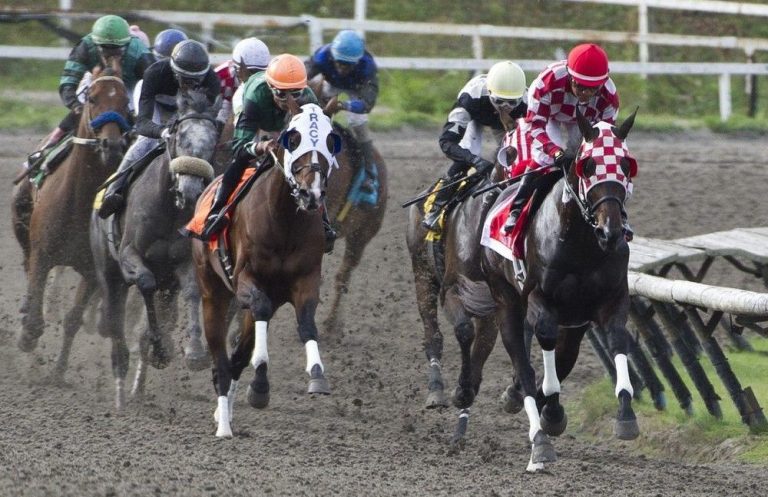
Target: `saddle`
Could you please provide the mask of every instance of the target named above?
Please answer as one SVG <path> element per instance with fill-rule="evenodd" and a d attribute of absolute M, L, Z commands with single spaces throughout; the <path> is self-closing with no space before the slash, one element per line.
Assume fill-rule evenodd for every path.
<path fill-rule="evenodd" d="M 14 183 L 18 183 L 25 177 L 29 177 L 37 188 L 41 187 L 45 178 L 49 175 L 61 164 L 71 151 L 73 146 L 73 134 L 69 133 L 53 146 L 37 151 L 28 156 L 28 161 L 29 169 L 22 174 Z"/>

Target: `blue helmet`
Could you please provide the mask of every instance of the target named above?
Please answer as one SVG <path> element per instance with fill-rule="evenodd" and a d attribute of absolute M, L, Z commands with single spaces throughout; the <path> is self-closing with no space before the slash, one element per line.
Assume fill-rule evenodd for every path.
<path fill-rule="evenodd" d="M 343 30 L 338 33 L 331 44 L 331 53 L 335 60 L 348 63 L 356 63 L 363 57 L 365 48 L 365 42 L 355 31 L 349 30 Z"/>
<path fill-rule="evenodd" d="M 180 42 L 188 39 L 187 35 L 184 32 L 177 29 L 167 29 L 160 32 L 156 35 L 152 49 L 153 53 L 158 60 L 170 57 L 174 47 Z"/>

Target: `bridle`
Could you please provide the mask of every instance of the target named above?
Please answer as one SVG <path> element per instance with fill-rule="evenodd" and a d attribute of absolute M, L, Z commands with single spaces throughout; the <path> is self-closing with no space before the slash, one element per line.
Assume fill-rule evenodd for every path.
<path fill-rule="evenodd" d="M 284 166 L 274 152 L 270 151 L 270 155 L 275 166 L 279 168 L 289 186 L 291 196 L 298 202 L 301 189 L 301 185 L 295 180 L 295 175 L 307 169 L 315 173 L 319 173 L 324 187 L 327 187 L 328 173 L 324 171 L 319 161 L 317 151 L 312 151 L 312 160 L 307 164 L 303 164 L 295 168 L 296 160 L 291 165 L 290 172 L 286 170 Z"/>
<path fill-rule="evenodd" d="M 127 136 L 131 130 L 131 126 L 125 117 L 118 112 L 112 110 L 104 112 L 93 118 L 91 114 L 91 105 L 89 103 L 83 107 L 84 118 L 87 124 L 88 134 L 95 137 L 99 129 L 108 123 L 112 122 L 117 124 L 121 128 L 123 145 L 127 143 Z M 72 144 L 97 148 L 103 148 L 108 146 L 108 140 L 97 138 L 83 138 L 75 136 L 72 140 Z M 98 82 L 105 81 L 110 81 L 119 82 L 122 87 L 127 91 L 124 83 L 121 78 L 114 76 L 100 76 L 91 82 L 91 87 Z M 90 90 L 90 86 L 86 95 L 87 102 L 87 95 Z"/>
<path fill-rule="evenodd" d="M 583 187 L 583 179 L 579 178 L 580 186 L 578 193 L 574 190 L 569 181 L 568 168 L 564 164 L 561 168 L 564 178 L 564 188 L 568 197 L 574 201 L 580 212 L 582 218 L 588 225 L 594 229 L 598 227 L 598 225 L 595 213 L 598 207 L 604 203 L 609 202 L 616 202 L 619 206 L 620 211 L 622 215 L 626 214 L 624 206 L 625 199 L 620 198 L 615 195 L 605 195 L 590 203 L 587 198 L 588 190 Z M 626 199 L 626 187 L 621 181 L 615 180 L 607 180 L 603 182 L 612 182 L 621 185 L 624 189 Z"/>

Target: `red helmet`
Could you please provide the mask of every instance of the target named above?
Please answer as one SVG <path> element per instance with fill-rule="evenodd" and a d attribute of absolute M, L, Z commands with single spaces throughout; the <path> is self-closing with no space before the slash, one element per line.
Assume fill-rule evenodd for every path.
<path fill-rule="evenodd" d="M 567 64 L 568 71 L 571 76 L 579 85 L 593 87 L 603 84 L 608 78 L 609 71 L 608 64 L 608 58 L 604 50 L 599 46 L 595 44 L 582 44 L 574 47 L 568 55 Z"/>

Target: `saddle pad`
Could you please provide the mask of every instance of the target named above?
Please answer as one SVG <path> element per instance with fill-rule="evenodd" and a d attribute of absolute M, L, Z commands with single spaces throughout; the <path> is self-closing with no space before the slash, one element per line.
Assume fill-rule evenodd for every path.
<path fill-rule="evenodd" d="M 374 163 L 372 170 L 374 177 L 372 178 L 373 186 L 373 192 L 366 192 L 361 190 L 361 186 L 366 178 L 367 174 L 364 167 L 360 167 L 353 177 L 347 197 L 347 201 L 352 203 L 354 205 L 358 205 L 362 203 L 366 203 L 376 207 L 378 200 L 379 183 L 378 178 L 378 169 Z"/>
<path fill-rule="evenodd" d="M 222 179 L 222 175 L 214 179 L 212 183 L 201 196 L 197 204 L 195 212 L 192 218 L 187 224 L 183 230 L 191 236 L 200 236 L 204 227 L 220 183 Z M 230 205 L 249 178 L 255 174 L 256 168 L 246 168 L 237 186 L 229 197 L 226 206 Z M 209 242 L 211 249 L 216 249 L 218 245 L 218 239 L 226 233 L 227 227 L 224 230 L 212 236 Z M 232 210 L 228 210 L 227 216 L 231 219 Z"/>
<path fill-rule="evenodd" d="M 527 202 L 520 215 L 511 233 L 507 234 L 503 228 L 509 214 L 515 195 L 511 195 L 501 201 L 491 209 L 484 222 L 480 243 L 496 252 L 505 258 L 511 260 L 524 258 L 525 249 L 525 234 L 528 222 L 532 199 Z"/>

